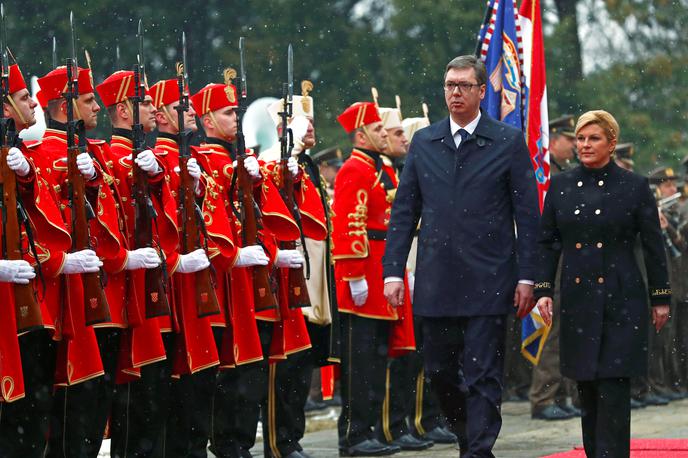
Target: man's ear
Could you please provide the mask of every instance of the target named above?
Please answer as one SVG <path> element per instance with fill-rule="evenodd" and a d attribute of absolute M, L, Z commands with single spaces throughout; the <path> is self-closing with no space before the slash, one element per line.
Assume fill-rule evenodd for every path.
<path fill-rule="evenodd" d="M 169 121 L 163 109 L 160 110 L 157 110 L 155 114 L 156 124 L 165 126 L 169 124 Z"/>
<path fill-rule="evenodd" d="M 3 117 L 6 118 L 11 118 L 10 105 L 6 103 L 3 103 Z"/>
<path fill-rule="evenodd" d="M 125 103 L 121 102 L 116 105 L 116 111 L 120 119 L 126 120 L 130 118 L 130 114 L 128 109 Z"/>
<path fill-rule="evenodd" d="M 60 110 L 62 114 L 67 115 L 67 104 L 68 102 L 66 100 L 62 99 L 60 103 Z"/>

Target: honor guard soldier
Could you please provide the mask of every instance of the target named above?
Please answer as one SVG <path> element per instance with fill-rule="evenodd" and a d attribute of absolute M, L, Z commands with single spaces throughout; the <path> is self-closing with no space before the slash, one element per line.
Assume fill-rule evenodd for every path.
<path fill-rule="evenodd" d="M 179 329 L 175 335 L 174 366 L 171 399 L 166 428 L 166 451 L 173 456 L 205 456 L 210 432 L 211 406 L 218 366 L 220 361 L 210 321 L 217 321 L 221 311 L 200 310 L 196 301 L 199 294 L 212 295 L 215 302 L 215 286 L 208 275 L 196 277 L 186 273 L 175 273 L 172 278 Z M 164 164 L 166 179 L 177 202 L 177 207 L 185 210 L 178 212 L 178 224 L 181 239 L 194 236 L 184 233 L 186 214 L 196 219 L 199 212 L 194 208 L 186 208 L 188 202 L 182 182 L 180 163 L 180 132 L 178 107 L 180 103 L 178 79 L 162 80 L 152 86 L 150 91 L 153 102 L 158 133 L 154 150 L 157 158 Z M 202 200 L 201 214 L 213 215 L 217 207 L 223 204 L 216 189 L 201 183 L 201 170 L 195 158 L 191 157 L 191 147 L 185 141 L 186 169 L 193 182 L 191 191 L 194 199 Z M 183 113 L 181 130 L 192 133 L 197 131 L 194 107 L 189 104 L 187 111 Z M 230 239 L 226 247 L 231 253 L 234 249 L 234 244 Z M 197 218 L 196 224 L 203 223 Z"/>
<path fill-rule="evenodd" d="M 561 280 L 560 273 L 555 282 L 554 303 L 555 310 L 553 322 L 550 328 L 549 335 L 543 347 L 539 361 L 533 368 L 532 381 L 529 393 L 532 418 L 548 421 L 566 419 L 576 416 L 580 416 L 580 410 L 573 406 L 568 404 L 567 397 L 570 393 L 576 401 L 575 388 L 572 382 L 561 375 L 559 367 L 559 320 L 560 292 L 559 285 Z M 570 115 L 566 115 L 549 122 L 550 140 L 549 146 L 551 170 L 553 176 L 573 167 L 575 156 L 575 118 Z"/>
<path fill-rule="evenodd" d="M 0 295 L 4 298 L 0 307 L 4 318 L 0 324 L 0 351 L 3 363 L 0 367 L 0 377 L 3 381 L 0 394 L 2 414 L 0 418 L 0 455 L 10 457 L 43 457 L 49 426 L 50 411 L 52 403 L 57 342 L 61 337 L 56 327 L 60 321 L 61 268 L 66 259 L 71 242 L 51 186 L 38 174 L 38 170 L 28 158 L 29 149 L 18 137 L 19 132 L 37 123 L 34 110 L 37 105 L 30 95 L 18 65 L 8 65 L 7 74 L 3 75 L 3 120 L 2 141 L 3 151 L 0 171 L 3 199 L 0 232 L 3 248 L 0 264 Z M 12 214 L 9 209 L 21 205 L 25 219 L 21 220 L 16 211 Z M 37 270 L 43 274 L 34 282 Z M 48 298 L 56 293 L 58 297 Z"/>
<path fill-rule="evenodd" d="M 112 135 L 109 153 L 101 159 L 113 179 L 122 204 L 129 245 L 146 255 L 142 263 L 149 272 L 133 275 L 131 284 L 138 298 L 135 324 L 123 336 L 123 346 L 128 350 L 119 362 L 118 387 L 111 417 L 112 453 L 116 455 L 147 454 L 164 447 L 163 434 L 169 399 L 169 381 L 173 359 L 171 333 L 175 324 L 168 305 L 159 310 L 157 304 L 173 302 L 166 272 L 173 273 L 183 266 L 192 270 L 203 263 L 203 256 L 186 260 L 178 252 L 178 239 L 175 201 L 164 178 L 164 170 L 152 150 L 140 145 L 134 162 L 134 114 L 138 105 L 138 116 L 143 132 L 151 132 L 155 127 L 155 107 L 142 79 L 137 89 L 134 71 L 116 71 L 95 88 L 108 112 L 112 126 Z M 150 227 L 150 239 L 142 243 L 139 237 L 145 231 L 144 227 Z M 137 180 L 137 176 L 143 176 L 143 184 Z"/>
<path fill-rule="evenodd" d="M 47 117 L 47 128 L 41 143 L 32 150 L 32 156 L 57 196 L 66 226 L 71 234 L 75 249 L 81 248 L 83 241 L 90 248 L 70 253 L 62 269 L 66 289 L 62 311 L 62 339 L 59 344 L 55 383 L 56 390 L 47 456 L 93 456 L 98 453 L 104 434 L 113 394 L 117 360 L 119 354 L 121 329 L 127 326 L 123 308 L 126 303 L 123 292 L 104 289 L 104 274 L 116 275 L 124 269 L 128 253 L 121 245 L 121 234 L 116 214 L 116 201 L 108 185 L 109 176 L 93 161 L 93 156 L 108 146 L 104 142 L 85 138 L 86 132 L 96 127 L 100 108 L 96 100 L 89 69 L 59 67 L 38 80 L 41 90 L 38 96 Z M 76 155 L 75 165 L 85 185 L 85 194 L 81 196 L 68 159 Z M 121 277 L 113 281 L 111 288 L 121 287 L 126 281 Z M 108 296 L 121 298 L 109 304 Z M 94 318 L 92 314 L 96 309 L 100 315 Z M 78 87 L 69 81 L 70 75 Z M 82 214 L 86 222 L 79 223 Z M 78 154 L 71 151 L 78 148 Z"/>
<path fill-rule="evenodd" d="M 403 315 L 405 307 L 394 308 L 385 298 L 383 292 L 382 261 L 388 224 L 397 183 L 396 172 L 381 158 L 388 145 L 388 136 L 375 104 L 368 102 L 357 102 L 346 109 L 337 119 L 352 140 L 353 151 L 340 170 L 335 180 L 333 212 L 333 253 L 337 286 L 337 299 L 342 325 L 342 362 L 341 366 L 342 410 L 338 422 L 340 456 L 389 455 L 401 451 L 399 446 L 382 444 L 374 435 L 373 427 L 381 422 L 382 403 L 384 399 L 386 364 L 391 352 L 415 349 L 412 317 Z"/>
<path fill-rule="evenodd" d="M 308 256 L 309 266 L 306 284 L 310 304 L 299 310 L 292 310 L 291 314 L 303 314 L 308 319 L 307 328 L 312 347 L 307 350 L 291 354 L 286 361 L 275 364 L 275 378 L 271 380 L 270 394 L 275 393 L 274 431 L 267 432 L 277 440 L 268 443 L 274 456 L 301 457 L 302 448 L 299 442 L 304 437 L 306 424 L 304 409 L 310 388 L 313 370 L 339 361 L 338 333 L 333 333 L 333 314 L 336 322 L 336 312 L 331 309 L 335 303 L 333 272 L 330 253 L 329 207 L 327 194 L 318 170 L 307 151 L 316 144 L 313 101 L 309 93 L 312 88 L 311 81 L 302 81 L 302 96 L 292 96 L 292 116 L 286 120 L 293 135 L 294 146 L 287 162 L 288 167 L 295 168 L 299 179 L 294 184 L 294 198 L 299 214 L 304 245 L 303 250 Z M 259 159 L 266 162 L 266 167 L 273 182 L 278 188 L 282 184 L 281 143 L 277 143 L 259 155 Z M 282 138 L 283 122 L 281 113 L 287 109 L 283 98 L 268 106 L 268 111 L 277 129 L 278 137 Z"/>
<path fill-rule="evenodd" d="M 457 437 L 445 428 L 438 402 L 425 381 L 421 343 L 422 329 L 420 317 L 414 317 L 414 334 L 418 350 L 388 360 L 387 369 L 385 397 L 382 408 L 382 423 L 379 429 L 381 433 L 379 440 L 397 445 L 403 450 L 423 450 L 437 443 L 456 443 Z M 380 107 L 379 112 L 388 134 L 388 147 L 383 160 L 390 158 L 399 168 L 408 151 L 408 145 L 416 131 L 430 125 L 427 115 L 423 117 L 402 119 L 401 109 Z M 416 248 L 415 239 L 407 263 L 407 274 L 410 298 L 413 297 Z"/>
<path fill-rule="evenodd" d="M 287 322 L 281 320 L 277 301 L 267 301 L 276 291 L 271 287 L 272 280 L 264 276 L 273 265 L 279 267 L 301 266 L 304 258 L 294 250 L 287 252 L 277 251 L 275 239 L 293 240 L 299 237 L 299 230 L 271 181 L 264 176 L 260 165 L 251 151 L 238 152 L 233 143 L 241 136 L 237 119 L 238 98 L 236 88 L 231 84 L 232 70 L 225 70 L 225 84 L 208 84 L 190 98 L 206 135 L 206 140 L 194 153 L 206 175 L 205 179 L 213 184 L 223 201 L 223 212 L 211 211 L 206 219 L 209 236 L 220 248 L 211 256 L 217 270 L 232 270 L 218 286 L 218 297 L 223 305 L 222 322 L 216 324 L 225 328 L 220 341 L 222 365 L 218 375 L 212 414 L 211 451 L 218 457 L 248 457 L 255 442 L 257 426 L 262 406 L 264 414 L 263 424 L 267 425 L 269 376 L 274 374 L 269 368 L 269 358 L 284 358 L 290 349 L 285 343 L 289 335 Z M 233 252 L 222 247 L 226 240 L 234 240 L 238 249 Z M 292 351 L 300 346 L 307 347 L 310 341 L 303 342 L 291 341 Z M 258 212 L 263 216 L 258 220 L 250 217 Z"/>

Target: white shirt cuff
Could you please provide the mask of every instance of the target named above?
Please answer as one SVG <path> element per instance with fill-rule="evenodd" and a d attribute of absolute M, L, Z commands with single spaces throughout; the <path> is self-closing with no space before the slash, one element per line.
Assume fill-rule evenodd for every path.
<path fill-rule="evenodd" d="M 384 280 L 384 284 L 395 282 L 403 282 L 403 279 L 399 277 L 396 277 L 392 276 L 390 277 L 386 277 Z"/>
<path fill-rule="evenodd" d="M 524 284 L 532 286 L 534 286 L 534 281 L 530 280 L 522 279 L 517 282 L 520 284 Z"/>

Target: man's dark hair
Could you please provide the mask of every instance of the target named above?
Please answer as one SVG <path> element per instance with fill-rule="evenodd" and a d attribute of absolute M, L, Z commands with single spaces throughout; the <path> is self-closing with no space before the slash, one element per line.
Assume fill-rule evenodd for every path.
<path fill-rule="evenodd" d="M 363 131 L 362 127 L 355 129 L 348 133 L 349 140 L 350 140 L 352 144 L 355 140 L 356 134 Z"/>
<path fill-rule="evenodd" d="M 470 68 L 474 69 L 478 85 L 486 84 L 487 80 L 487 72 L 484 63 L 473 55 L 464 55 L 456 57 L 449 62 L 446 67 L 444 77 L 445 79 L 449 69 L 466 69 Z"/>

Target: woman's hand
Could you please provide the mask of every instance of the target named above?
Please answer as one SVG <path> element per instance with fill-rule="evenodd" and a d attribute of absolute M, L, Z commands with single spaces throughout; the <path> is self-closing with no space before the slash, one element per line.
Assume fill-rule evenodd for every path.
<path fill-rule="evenodd" d="M 657 332 L 659 332 L 669 319 L 669 315 L 670 307 L 669 305 L 662 305 L 658 306 L 652 306 L 652 321 L 654 325 Z"/>
<path fill-rule="evenodd" d="M 546 325 L 551 326 L 552 322 L 553 310 L 553 301 L 551 297 L 542 297 L 537 301 L 537 306 L 539 310 L 541 316 Z"/>

